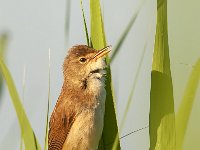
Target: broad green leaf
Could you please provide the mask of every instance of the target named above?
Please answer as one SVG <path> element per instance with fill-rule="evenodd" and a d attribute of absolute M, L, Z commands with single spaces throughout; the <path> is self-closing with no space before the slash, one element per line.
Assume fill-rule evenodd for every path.
<path fill-rule="evenodd" d="M 83 7 L 82 0 L 80 0 L 81 5 L 82 15 L 84 23 L 85 34 L 86 34 L 87 45 L 90 46 L 89 35 L 88 34 L 87 25 L 85 17 L 85 15 Z"/>
<path fill-rule="evenodd" d="M 108 65 L 107 73 L 106 88 L 107 95 L 106 96 L 105 112 L 104 121 L 104 127 L 101 140 L 100 141 L 99 148 L 97 149 L 102 150 L 110 150 L 115 140 L 116 135 L 118 135 L 118 130 L 116 116 L 115 107 L 112 90 L 111 73 L 110 66 Z M 101 9 L 99 0 L 90 0 L 90 4 L 91 30 L 91 42 L 94 48 L 96 49 L 100 49 L 106 46 L 106 41 L 103 23 L 101 12 Z M 117 149 L 120 149 L 119 138 L 117 143 Z M 109 65 L 109 58 L 107 58 L 107 62 Z"/>
<path fill-rule="evenodd" d="M 175 122 L 174 105 L 173 88 L 170 67 L 170 62 L 169 51 L 168 40 L 167 17 L 167 0 L 164 0 L 161 4 L 160 0 L 157 0 L 157 3 L 160 4 L 157 8 L 157 23 L 155 40 L 153 60 L 151 77 L 151 81 L 150 104 L 149 124 L 150 144 L 150 150 L 175 150 Z"/>
<path fill-rule="evenodd" d="M 23 107 L 18 94 L 11 76 L 10 73 L 7 68 L 2 59 L 0 57 L 0 69 L 8 87 L 9 92 L 17 115 L 20 126 L 22 133 L 23 138 L 25 147 L 25 149 L 30 150 L 40 150 L 40 146 L 36 138 L 29 121 L 26 115 Z"/>
<path fill-rule="evenodd" d="M 177 150 L 182 150 L 184 139 L 187 128 L 188 123 L 195 97 L 198 87 L 200 79 L 200 58 L 195 65 L 189 78 L 188 84 L 187 85 L 182 99 L 181 102 L 180 106 L 176 115 L 176 144 Z"/>

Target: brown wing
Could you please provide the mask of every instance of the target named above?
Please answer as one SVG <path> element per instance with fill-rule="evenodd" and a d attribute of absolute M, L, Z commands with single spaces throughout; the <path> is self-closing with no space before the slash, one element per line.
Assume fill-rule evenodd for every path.
<path fill-rule="evenodd" d="M 48 150 L 62 150 L 63 145 L 66 139 L 70 129 L 75 119 L 75 112 L 74 114 L 73 109 L 63 110 L 63 112 L 61 106 L 58 110 L 58 107 L 52 114 L 49 125 L 48 145 Z"/>

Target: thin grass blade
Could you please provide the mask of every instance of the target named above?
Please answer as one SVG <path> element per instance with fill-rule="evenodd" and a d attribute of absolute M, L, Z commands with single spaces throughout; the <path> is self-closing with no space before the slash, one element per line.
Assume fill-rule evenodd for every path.
<path fill-rule="evenodd" d="M 25 149 L 30 150 L 40 150 L 40 146 L 36 138 L 29 121 L 23 107 L 16 89 L 12 78 L 9 71 L 8 70 L 2 59 L 0 57 L 0 69 L 8 87 L 9 92 L 15 109 L 18 119 L 22 133 L 23 137 L 24 145 L 25 145 Z"/>
<path fill-rule="evenodd" d="M 145 1 L 143 0 L 142 2 L 135 13 L 133 15 L 125 29 L 119 39 L 115 47 L 114 47 L 110 60 L 111 58 L 111 64 L 112 62 L 115 58 L 124 42 L 127 36 L 135 22 L 141 9 L 144 4 Z"/>
<path fill-rule="evenodd" d="M 86 35 L 87 45 L 90 46 L 89 34 L 88 33 L 87 25 L 85 17 L 85 15 L 83 7 L 82 0 L 80 0 L 81 5 L 82 15 L 84 23 L 85 35 Z"/>
<path fill-rule="evenodd" d="M 51 93 L 50 86 L 50 82 L 51 84 L 50 79 L 51 75 L 50 77 L 50 72 L 51 64 L 50 66 L 51 55 L 50 48 L 49 50 L 49 59 L 48 74 L 48 102 L 47 107 L 46 122 L 46 126 L 45 130 L 46 128 L 45 139 L 44 150 L 47 150 L 48 148 L 48 136 L 49 122 L 49 114 L 50 100 L 50 91 Z"/>
<path fill-rule="evenodd" d="M 8 37 L 7 33 L 3 33 L 5 34 L 0 35 L 0 58 L 2 58 L 3 59 L 5 54 L 6 48 L 8 41 Z M 3 86 L 3 78 L 1 72 L 0 74 L 0 98 L 1 98 Z M 1 100 L 0 102 L 1 104 Z"/>
<path fill-rule="evenodd" d="M 104 127 L 101 140 L 100 141 L 98 150 L 110 150 L 115 140 L 116 135 L 118 135 L 118 130 L 116 117 L 115 106 L 113 96 L 112 86 L 111 77 L 111 73 L 110 66 L 108 65 L 107 73 L 106 86 L 106 90 L 107 94 L 106 97 L 105 112 L 104 121 Z M 101 13 L 101 9 L 99 0 L 90 0 L 90 5 L 91 31 L 91 40 L 92 46 L 96 49 L 100 49 L 106 46 L 106 39 L 104 29 L 103 21 Z M 120 149 L 119 138 L 118 139 L 118 149 Z M 107 63 L 109 64 L 109 58 L 107 58 Z"/>
<path fill-rule="evenodd" d="M 69 31 L 70 27 L 70 19 L 71 5 L 71 0 L 66 0 L 66 7 L 67 5 L 66 10 L 66 14 L 65 27 L 65 32 L 66 42 L 68 42 L 69 38 L 69 33 L 70 29 Z"/>
<path fill-rule="evenodd" d="M 139 12 L 136 12 L 132 17 L 130 21 L 122 34 L 119 39 L 117 43 L 115 49 L 114 47 L 113 52 L 110 59 L 111 59 L 111 64 L 112 62 L 113 61 L 115 57 L 118 53 L 120 49 L 128 34 L 135 21 L 137 18 Z"/>
<path fill-rule="evenodd" d="M 5 53 L 6 48 L 8 41 L 8 34 L 7 33 L 3 33 L 5 34 L 0 35 L 0 58 L 3 58 Z"/>
<path fill-rule="evenodd" d="M 200 79 L 200 58 L 195 65 L 190 76 L 182 99 L 181 102 L 180 106 L 176 115 L 176 143 L 177 149 L 175 150 L 182 150 L 183 145 L 184 141 L 185 134 L 187 129 L 187 124 L 188 126 L 189 119 L 194 101 L 195 100 L 195 96 L 199 85 Z"/>
<path fill-rule="evenodd" d="M 23 73 L 22 84 L 22 104 L 24 100 L 25 87 L 25 83 L 26 73 L 26 66 L 24 65 Z M 20 143 L 20 150 L 23 150 L 24 146 L 23 148 L 24 144 L 23 146 L 24 143 L 23 142 L 23 133 L 21 129 Z M 22 115 L 23 115 L 22 111 L 21 114 Z"/>
<path fill-rule="evenodd" d="M 147 44 L 145 44 L 142 54 L 139 64 L 137 68 L 136 75 L 133 82 L 133 86 L 132 86 L 130 94 L 128 98 L 128 101 L 125 108 L 125 111 L 122 118 L 123 118 L 120 125 L 119 131 L 122 131 L 123 128 L 125 123 L 128 112 L 132 102 L 133 97 L 137 83 L 141 68 L 143 60 L 144 60 L 145 52 L 146 52 L 146 48 Z M 119 135 L 117 135 L 115 139 L 115 141 L 112 147 L 112 150 L 116 150 L 117 146 L 117 142 L 118 138 Z"/>
<path fill-rule="evenodd" d="M 170 63 L 169 50 L 168 41 L 167 18 L 167 0 L 165 0 L 157 9 L 157 22 L 155 42 L 152 68 L 151 79 L 150 105 L 149 124 L 150 146 L 150 150 L 175 150 L 175 122 L 174 105 L 173 88 L 170 67 Z M 160 4 L 160 0 L 157 0 L 157 3 Z"/>

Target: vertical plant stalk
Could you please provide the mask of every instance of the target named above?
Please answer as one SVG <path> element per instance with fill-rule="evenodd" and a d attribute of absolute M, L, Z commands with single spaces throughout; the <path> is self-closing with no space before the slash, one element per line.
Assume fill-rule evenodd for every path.
<path fill-rule="evenodd" d="M 111 74 L 110 66 L 108 65 L 107 71 L 106 88 L 106 93 L 107 93 L 106 97 L 105 110 L 104 123 L 104 127 L 101 139 L 99 145 L 98 149 L 101 150 L 109 150 L 112 148 L 112 144 L 114 143 L 116 135 L 118 135 L 118 130 L 116 117 L 115 106 L 114 102 L 112 89 Z M 91 20 L 90 25 L 91 23 L 91 40 L 92 46 L 96 49 L 100 49 L 106 46 L 106 40 L 103 23 L 101 12 L 101 9 L 99 0 L 90 0 L 90 16 Z M 120 149 L 119 138 L 118 139 L 117 149 Z M 109 59 L 107 56 L 107 64 L 109 64 Z"/>
<path fill-rule="evenodd" d="M 50 91 L 51 93 L 50 88 L 50 76 L 51 78 L 50 73 L 50 69 L 51 67 L 50 62 L 51 58 L 50 47 L 49 50 L 49 59 L 48 74 L 48 102 L 47 107 L 46 122 L 46 128 L 45 139 L 45 143 L 44 150 L 47 150 L 48 148 L 48 135 L 49 121 L 49 113 L 50 99 Z"/>
<path fill-rule="evenodd" d="M 170 62 L 169 51 L 168 40 L 167 17 L 167 0 L 157 0 L 157 21 L 155 41 L 153 59 L 151 78 L 151 82 L 150 103 L 149 126 L 150 144 L 150 150 L 175 150 L 175 122 L 174 105 L 173 88 L 170 67 Z"/>
<path fill-rule="evenodd" d="M 200 58 L 195 65 L 189 78 L 189 80 L 185 90 L 183 98 L 182 98 L 180 106 L 176 115 L 176 139 L 177 143 L 176 145 L 177 149 L 175 150 L 182 150 L 185 135 L 187 128 L 187 124 L 188 126 L 189 119 L 194 101 L 195 100 L 195 96 L 197 91 L 200 80 Z"/>

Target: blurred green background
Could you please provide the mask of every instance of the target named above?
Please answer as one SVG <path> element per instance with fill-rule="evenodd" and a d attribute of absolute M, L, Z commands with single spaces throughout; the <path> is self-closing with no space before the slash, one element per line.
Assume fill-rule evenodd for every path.
<path fill-rule="evenodd" d="M 0 35 L 7 34 L 6 50 L 4 59 L 12 75 L 21 98 L 23 97 L 23 103 L 29 119 L 37 137 L 43 148 L 45 133 L 45 119 L 47 107 L 48 87 L 48 49 L 51 48 L 51 97 L 50 112 L 51 112 L 59 94 L 62 83 L 62 64 L 68 48 L 76 44 L 86 44 L 84 29 L 80 4 L 80 0 L 59 0 L 61 1 L 45 0 L 26 1 L 0 0 Z M 121 136 L 148 125 L 149 121 L 149 101 L 152 59 L 154 44 L 156 21 L 156 1 L 144 0 L 123 0 L 108 1 L 102 0 L 101 2 L 107 40 L 108 44 L 115 46 L 120 36 L 124 31 L 132 16 L 139 10 L 137 18 L 119 52 L 112 64 L 112 72 L 117 109 L 117 114 L 118 122 L 120 125 L 126 105 L 143 51 L 146 44 L 146 50 L 139 74 L 135 91 L 123 130 L 120 133 Z M 200 2 L 197 0 L 186 1 L 188 0 L 168 0 L 168 23 L 169 45 L 171 64 L 172 77 L 174 88 L 175 111 L 177 111 L 182 98 L 184 94 L 184 90 L 191 72 L 195 64 L 200 57 L 200 16 Z M 13 150 L 20 148 L 20 130 L 18 122 L 9 94 L 4 84 L 0 97 L 0 126 L 1 130 L 0 139 L 0 149 Z M 184 150 L 200 150 L 200 145 L 198 141 L 200 137 L 200 118 L 198 117 L 200 113 L 200 86 L 196 95 L 191 114 L 184 144 Z M 121 148 L 124 150 L 138 149 L 139 150 L 147 150 L 149 147 L 149 133 L 148 128 L 121 139 Z M 83 3 L 87 22 L 89 27 L 89 1 L 84 0 Z M 23 94 L 23 69 L 26 65 L 26 71 L 24 95 Z"/>

